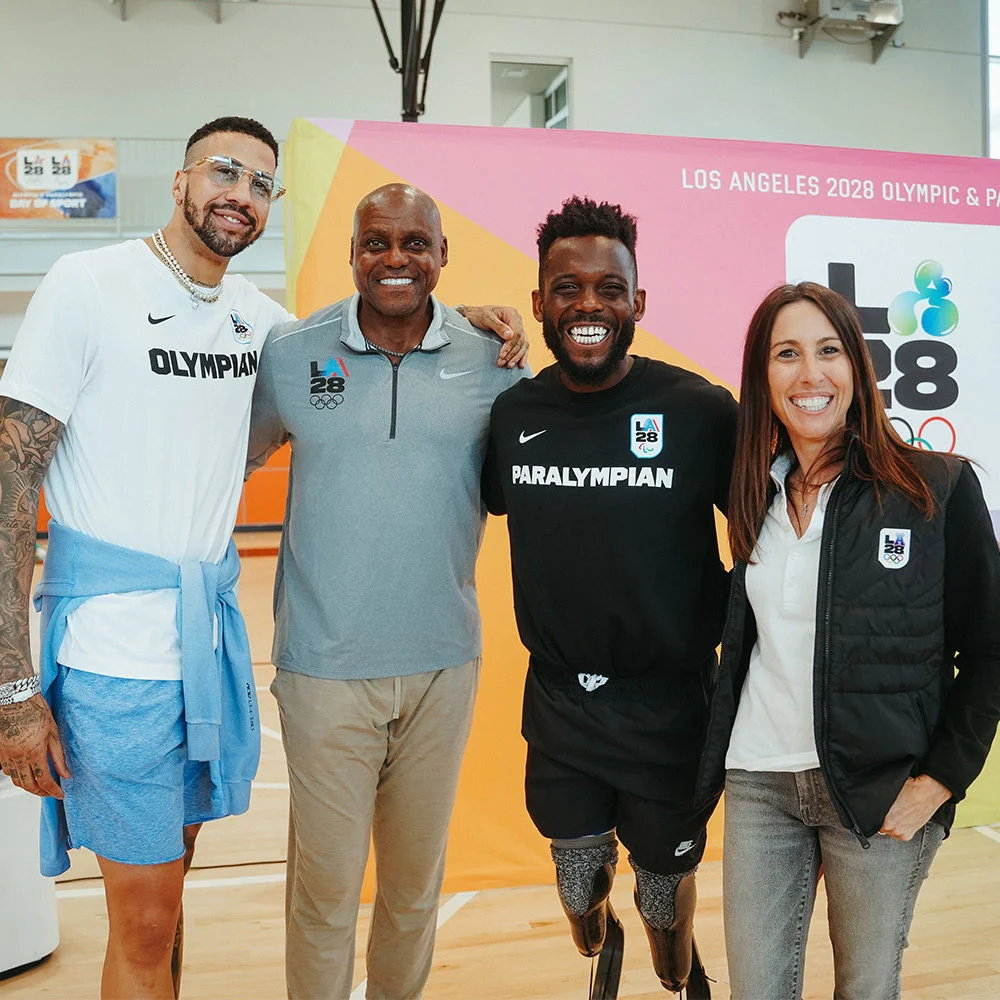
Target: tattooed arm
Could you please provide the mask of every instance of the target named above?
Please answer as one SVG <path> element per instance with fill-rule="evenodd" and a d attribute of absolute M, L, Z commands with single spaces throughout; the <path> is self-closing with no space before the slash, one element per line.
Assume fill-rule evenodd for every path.
<path fill-rule="evenodd" d="M 33 674 L 29 648 L 28 605 L 33 566 L 38 502 L 41 486 L 64 425 L 44 412 L 14 399 L 0 397 L 0 684 Z M 62 797 L 62 791 L 50 773 L 48 756 L 60 776 L 69 777 L 54 718 L 40 693 L 25 702 L 0 707 L 0 765 L 15 784 L 34 794 Z"/>

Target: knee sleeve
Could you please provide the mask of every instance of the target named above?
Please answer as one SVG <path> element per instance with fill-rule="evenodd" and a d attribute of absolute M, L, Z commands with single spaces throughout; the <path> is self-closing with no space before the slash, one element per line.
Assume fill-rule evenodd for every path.
<path fill-rule="evenodd" d="M 633 857 L 629 855 L 629 862 L 635 873 L 637 903 L 640 914 L 649 926 L 659 931 L 668 928 L 673 924 L 675 916 L 675 905 L 677 889 L 683 879 L 697 871 L 697 866 L 689 871 L 673 874 L 659 874 L 648 871 L 637 864 Z"/>
<path fill-rule="evenodd" d="M 551 847 L 551 854 L 555 865 L 557 886 L 561 902 L 568 913 L 581 916 L 600 900 L 593 899 L 596 875 L 609 864 L 614 868 L 618 859 L 617 845 L 613 832 L 595 836 L 553 841 Z"/>

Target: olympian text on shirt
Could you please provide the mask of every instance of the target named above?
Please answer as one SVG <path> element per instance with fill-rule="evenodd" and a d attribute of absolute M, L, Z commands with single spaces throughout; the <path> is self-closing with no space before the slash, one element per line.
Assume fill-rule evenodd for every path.
<path fill-rule="evenodd" d="M 234 378 L 246 377 L 256 373 L 258 365 L 258 354 L 256 350 L 246 351 L 239 354 L 191 352 L 153 348 L 148 351 L 151 371 L 155 374 L 182 377 L 194 377 L 218 379 L 229 375 Z"/>
<path fill-rule="evenodd" d="M 632 487 L 672 488 L 673 468 L 653 468 L 649 466 L 638 467 L 634 466 L 572 467 L 513 465 L 511 469 L 511 481 L 513 485 L 528 486 L 556 486 L 580 488 L 625 486 Z"/>

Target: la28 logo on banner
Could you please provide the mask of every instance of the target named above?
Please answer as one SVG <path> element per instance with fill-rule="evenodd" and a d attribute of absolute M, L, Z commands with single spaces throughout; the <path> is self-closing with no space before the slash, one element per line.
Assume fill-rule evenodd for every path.
<path fill-rule="evenodd" d="M 928 416 L 914 425 L 901 415 L 889 415 L 904 442 L 929 450 L 955 451 L 957 436 L 953 425 L 944 414 L 959 398 L 959 383 L 954 376 L 959 360 L 955 346 L 942 339 L 956 331 L 959 321 L 959 309 L 951 297 L 953 287 L 939 262 L 925 259 L 914 268 L 913 288 L 902 290 L 885 306 L 858 305 L 856 301 L 856 276 L 854 263 L 828 262 L 828 286 L 845 297 L 857 310 L 878 381 L 880 385 L 897 372 L 893 387 L 880 389 L 887 412 L 896 407 Z M 919 332 L 926 336 L 914 337 Z"/>

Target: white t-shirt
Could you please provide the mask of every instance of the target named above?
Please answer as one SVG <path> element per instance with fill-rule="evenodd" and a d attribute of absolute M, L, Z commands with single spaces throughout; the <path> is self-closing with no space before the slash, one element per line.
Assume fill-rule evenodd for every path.
<path fill-rule="evenodd" d="M 101 540 L 174 560 L 219 561 L 225 552 L 234 524 L 242 487 L 252 395 L 260 349 L 269 330 L 289 314 L 241 276 L 226 276 L 219 301 L 192 308 L 192 298 L 141 239 L 66 256 L 57 261 L 32 298 L 0 383 L 0 393 L 43 410 L 66 425 L 44 484 L 47 507 L 57 522 Z M 68 667 L 121 677 L 176 680 L 181 678 L 176 615 L 177 590 L 92 597 L 70 616 L 58 659 Z"/>
<path fill-rule="evenodd" d="M 817 590 L 823 523 L 832 483 L 821 488 L 811 520 L 801 538 L 796 537 L 787 509 L 785 482 L 792 461 L 781 455 L 771 468 L 778 491 L 768 511 L 746 573 L 747 597 L 755 617 L 758 632 L 741 696 L 726 761 L 726 768 L 760 771 L 796 772 L 819 767 L 814 730 L 813 685 Z"/>

